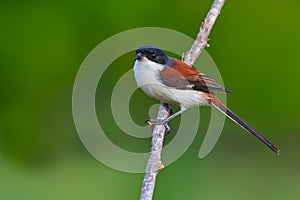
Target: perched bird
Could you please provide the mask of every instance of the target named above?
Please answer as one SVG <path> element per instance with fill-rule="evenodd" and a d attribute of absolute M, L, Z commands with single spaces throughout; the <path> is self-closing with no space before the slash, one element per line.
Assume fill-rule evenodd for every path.
<path fill-rule="evenodd" d="M 205 74 L 199 71 L 179 60 L 175 58 L 168 57 L 161 49 L 150 46 L 141 46 L 136 51 L 134 70 L 135 78 L 138 86 L 149 96 L 159 100 L 164 103 L 173 104 L 179 104 L 181 109 L 164 120 L 154 119 L 149 120 L 149 124 L 160 124 L 164 125 L 168 128 L 167 122 L 187 110 L 191 106 L 200 105 L 212 106 L 216 108 L 247 131 L 255 136 L 273 151 L 279 154 L 279 150 L 249 125 L 224 105 L 214 94 L 216 92 L 232 93 L 231 92 L 217 83 Z"/>

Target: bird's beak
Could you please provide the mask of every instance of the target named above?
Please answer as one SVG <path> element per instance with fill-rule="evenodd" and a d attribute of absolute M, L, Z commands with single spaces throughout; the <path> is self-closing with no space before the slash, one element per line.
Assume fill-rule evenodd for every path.
<path fill-rule="evenodd" d="M 142 57 L 142 53 L 137 53 L 135 59 L 140 61 L 141 60 L 143 56 Z"/>

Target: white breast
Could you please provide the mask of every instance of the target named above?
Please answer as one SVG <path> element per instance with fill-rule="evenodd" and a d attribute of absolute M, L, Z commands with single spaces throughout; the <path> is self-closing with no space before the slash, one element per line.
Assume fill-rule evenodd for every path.
<path fill-rule="evenodd" d="M 202 105 L 207 104 L 207 102 L 203 95 L 203 93 L 199 91 L 189 90 L 185 90 L 169 87 L 161 83 L 160 76 L 159 72 L 164 69 L 164 66 L 160 64 L 148 60 L 140 61 L 135 60 L 134 70 L 135 78 L 139 87 L 148 95 L 163 102 L 173 104 L 173 103 L 191 106 L 194 105 Z"/>

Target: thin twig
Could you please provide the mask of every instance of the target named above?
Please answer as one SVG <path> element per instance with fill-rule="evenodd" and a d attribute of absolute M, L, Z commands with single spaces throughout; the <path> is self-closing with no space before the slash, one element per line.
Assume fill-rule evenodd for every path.
<path fill-rule="evenodd" d="M 191 66 L 192 66 L 205 48 L 209 47 L 208 41 L 208 37 L 215 22 L 217 18 L 220 13 L 223 6 L 225 2 L 225 0 L 215 0 L 211 8 L 206 17 L 202 22 L 200 29 L 197 35 L 197 37 L 189 51 L 188 51 L 184 54 L 183 61 L 187 64 Z"/>
<path fill-rule="evenodd" d="M 157 125 L 153 127 L 152 140 L 151 148 L 147 166 L 145 174 L 143 183 L 141 196 L 140 199 L 143 200 L 151 200 L 153 195 L 155 185 L 156 181 L 156 177 L 159 171 L 164 167 L 162 162 L 161 159 L 161 155 L 163 144 L 165 132 L 165 126 L 163 125 Z M 168 117 L 170 115 L 171 109 L 170 105 L 163 103 L 161 103 L 158 113 L 157 119 L 164 119 Z"/>
<path fill-rule="evenodd" d="M 163 167 L 162 161 L 161 160 L 161 156 L 162 150 L 165 131 L 165 127 L 162 125 L 155 125 L 153 129 L 152 137 L 152 141 L 150 153 L 145 174 L 143 182 L 142 190 L 140 200 L 152 200 L 153 195 L 156 181 L 156 177 L 158 173 Z M 195 62 L 204 49 L 209 46 L 207 40 L 208 42 L 208 37 L 215 22 L 226 0 L 215 0 L 205 19 L 203 21 L 198 34 L 190 50 L 185 53 L 183 57 L 183 61 L 189 65 L 192 66 Z M 170 114 L 170 108 L 168 104 L 161 103 L 159 110 L 157 118 L 162 119 L 167 118 Z"/>

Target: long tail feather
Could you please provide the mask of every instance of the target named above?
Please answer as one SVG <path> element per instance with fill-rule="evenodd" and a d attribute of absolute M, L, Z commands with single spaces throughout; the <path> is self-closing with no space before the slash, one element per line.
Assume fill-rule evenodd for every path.
<path fill-rule="evenodd" d="M 239 117 L 224 105 L 216 96 L 212 96 L 211 103 L 211 105 L 218 109 L 233 121 L 243 128 L 248 132 L 252 134 L 267 146 L 273 151 L 278 154 L 279 154 L 279 149 L 277 148 L 269 141 L 255 130 L 248 124 Z"/>

